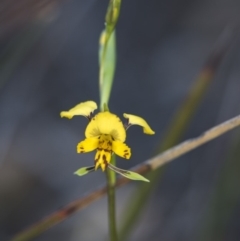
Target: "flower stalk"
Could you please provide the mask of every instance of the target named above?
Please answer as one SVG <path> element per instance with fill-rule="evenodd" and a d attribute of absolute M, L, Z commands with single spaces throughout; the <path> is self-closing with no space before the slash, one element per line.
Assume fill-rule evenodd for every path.
<path fill-rule="evenodd" d="M 109 235 L 109 239 L 112 241 L 118 241 L 118 236 L 116 218 L 116 197 L 115 190 L 116 180 L 116 176 L 115 172 L 109 169 L 107 169 L 106 173 L 107 187 L 108 207 L 108 217 Z M 110 162 L 114 165 L 116 165 L 116 159 L 115 155 L 112 155 L 111 160 Z M 103 106 L 103 111 L 109 111 L 108 105 L 105 103 L 101 106 Z"/>
<path fill-rule="evenodd" d="M 115 172 L 109 169 L 107 169 L 106 173 L 107 183 L 107 187 L 108 205 L 108 217 L 109 223 L 108 221 L 109 227 L 109 232 L 110 240 L 113 241 L 118 241 L 118 237 L 116 219 L 116 204 L 115 195 L 116 176 Z M 114 166 L 116 164 L 116 160 L 115 155 L 112 155 L 111 162 Z"/>

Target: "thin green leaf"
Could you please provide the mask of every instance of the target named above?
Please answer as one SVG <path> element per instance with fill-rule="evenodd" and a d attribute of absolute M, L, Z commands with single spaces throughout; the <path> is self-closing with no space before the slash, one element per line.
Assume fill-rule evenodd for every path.
<path fill-rule="evenodd" d="M 132 180 L 136 180 L 141 181 L 148 182 L 150 181 L 141 175 L 137 173 L 131 171 L 118 168 L 110 164 L 108 164 L 108 167 L 112 170 L 121 175 L 127 178 Z"/>
<path fill-rule="evenodd" d="M 88 166 L 90 167 L 85 167 L 81 168 L 74 172 L 74 174 L 79 175 L 77 176 L 82 176 L 87 174 L 93 171 L 94 171 L 95 167 L 96 166 Z"/>
<path fill-rule="evenodd" d="M 113 80 L 115 71 L 116 61 L 116 47 L 115 32 L 112 33 L 110 39 L 109 37 L 109 41 L 107 41 L 106 33 L 105 29 L 101 34 L 100 41 L 99 57 L 100 61 L 100 74 L 99 78 L 100 86 L 100 107 L 102 108 L 105 102 L 107 105 L 110 97 L 110 96 Z"/>

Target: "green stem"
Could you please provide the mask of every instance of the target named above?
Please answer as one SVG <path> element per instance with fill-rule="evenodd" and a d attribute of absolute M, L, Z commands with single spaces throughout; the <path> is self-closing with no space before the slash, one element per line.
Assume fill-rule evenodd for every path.
<path fill-rule="evenodd" d="M 107 194 L 108 192 L 108 206 L 109 224 L 109 228 L 110 240 L 113 241 L 117 241 L 118 239 L 117 230 L 116 219 L 115 196 L 115 192 L 116 176 L 115 172 L 109 169 L 107 169 L 106 173 L 107 179 L 107 183 L 108 189 Z M 114 166 L 115 164 L 115 157 L 113 154 L 111 162 Z"/>
<path fill-rule="evenodd" d="M 117 231 L 116 218 L 116 210 L 115 205 L 116 207 L 115 196 L 115 191 L 116 177 L 116 173 L 111 170 L 108 167 L 106 171 L 107 184 L 108 208 L 108 214 L 109 228 L 109 232 L 110 240 L 113 241 L 117 241 L 118 239 Z M 114 154 L 113 153 L 111 160 L 111 164 L 116 165 L 116 159 Z M 105 102 L 102 108 L 102 111 L 109 111 L 109 109 L 106 103 Z"/>

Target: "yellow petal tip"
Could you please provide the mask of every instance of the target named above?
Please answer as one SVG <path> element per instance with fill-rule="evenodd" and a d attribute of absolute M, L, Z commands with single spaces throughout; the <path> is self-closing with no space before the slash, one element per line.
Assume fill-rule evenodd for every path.
<path fill-rule="evenodd" d="M 144 129 L 144 133 L 146 134 L 153 135 L 156 133 L 150 128 L 151 129 Z"/>
<path fill-rule="evenodd" d="M 72 119 L 73 116 L 71 115 L 66 111 L 62 111 L 60 114 L 61 118 L 66 117 L 64 118 Z"/>

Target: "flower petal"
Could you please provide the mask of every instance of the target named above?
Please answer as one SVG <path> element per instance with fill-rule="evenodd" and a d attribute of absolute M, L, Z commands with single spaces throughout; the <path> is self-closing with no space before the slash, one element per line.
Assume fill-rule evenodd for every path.
<path fill-rule="evenodd" d="M 129 159 L 131 156 L 131 150 L 126 144 L 116 140 L 117 141 L 113 141 L 112 144 L 112 148 L 113 152 L 119 156 L 124 157 L 122 158 Z"/>
<path fill-rule="evenodd" d="M 138 125 L 143 127 L 143 132 L 146 134 L 152 135 L 156 133 L 150 128 L 150 127 L 144 119 L 138 116 L 133 115 L 124 113 L 123 116 L 128 119 L 129 124 L 132 125 Z"/>
<path fill-rule="evenodd" d="M 95 170 L 95 166 L 88 166 L 90 167 L 85 167 L 81 168 L 74 172 L 74 174 L 79 175 L 77 176 L 82 176 L 87 174 Z"/>
<path fill-rule="evenodd" d="M 136 180 L 148 182 L 150 181 L 141 175 L 137 173 L 133 172 L 132 172 L 128 170 L 121 169 L 109 163 L 108 166 L 110 169 L 123 176 L 129 179 L 134 180 Z"/>
<path fill-rule="evenodd" d="M 82 153 L 89 152 L 95 150 L 98 146 L 99 141 L 98 137 L 94 137 L 90 138 L 87 138 L 84 140 L 78 143 L 77 148 L 77 153 Z"/>
<path fill-rule="evenodd" d="M 124 142 L 126 138 L 126 132 L 122 122 L 116 115 L 111 113 L 107 111 L 103 112 L 101 112 L 97 114 L 92 118 L 87 127 L 85 133 L 86 138 L 102 135 L 100 134 L 107 134 L 111 135 L 114 139 L 114 140 L 118 140 L 122 142 Z"/>
<path fill-rule="evenodd" d="M 83 102 L 70 109 L 69 111 L 62 111 L 60 114 L 61 117 L 65 117 L 70 119 L 74 116 L 77 115 L 81 115 L 87 117 L 96 109 L 97 109 L 97 104 L 93 101 L 85 101 L 87 102 Z"/>
<path fill-rule="evenodd" d="M 106 167 L 110 161 L 111 159 L 111 152 L 106 150 L 101 149 L 103 150 L 98 150 L 95 156 L 95 170 L 97 170 L 99 166 L 101 167 L 102 171 L 105 171 Z"/>

